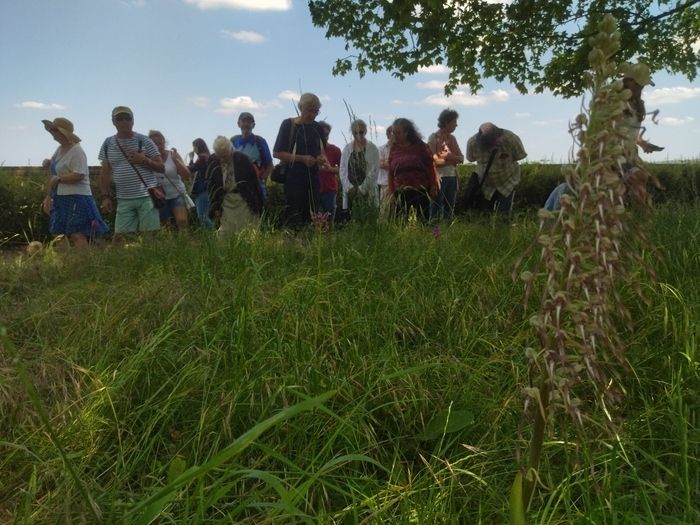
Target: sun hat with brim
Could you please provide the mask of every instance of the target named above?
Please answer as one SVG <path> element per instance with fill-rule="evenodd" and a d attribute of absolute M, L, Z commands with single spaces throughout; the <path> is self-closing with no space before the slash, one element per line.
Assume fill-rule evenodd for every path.
<path fill-rule="evenodd" d="M 78 136 L 74 134 L 74 126 L 72 122 L 65 118 L 59 117 L 52 121 L 46 120 L 41 120 L 47 130 L 52 131 L 56 131 L 62 134 L 65 138 L 71 142 L 76 143 L 80 142 L 81 140 Z"/>
<path fill-rule="evenodd" d="M 113 118 L 121 114 L 126 114 L 133 118 L 133 114 L 132 110 L 128 107 L 124 106 L 118 106 L 113 109 L 112 114 Z"/>
<path fill-rule="evenodd" d="M 639 85 L 643 87 L 647 85 L 655 86 L 654 82 L 651 79 L 649 67 L 643 63 L 632 64 L 628 63 L 621 65 L 621 71 L 623 78 L 629 78 L 634 81 Z"/>

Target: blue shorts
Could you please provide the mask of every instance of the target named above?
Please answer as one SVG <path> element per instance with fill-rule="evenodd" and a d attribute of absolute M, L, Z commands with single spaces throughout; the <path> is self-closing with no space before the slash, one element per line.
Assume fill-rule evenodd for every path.
<path fill-rule="evenodd" d="M 174 217 L 173 210 L 177 208 L 186 208 L 185 198 L 179 194 L 177 197 L 166 200 L 166 205 L 159 209 L 160 219 L 162 221 L 167 221 L 170 217 Z"/>

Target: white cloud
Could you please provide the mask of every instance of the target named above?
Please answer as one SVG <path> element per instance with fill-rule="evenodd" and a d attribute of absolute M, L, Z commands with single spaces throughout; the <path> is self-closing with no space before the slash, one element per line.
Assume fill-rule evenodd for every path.
<path fill-rule="evenodd" d="M 417 83 L 417 87 L 421 89 L 442 90 L 444 89 L 445 83 L 444 81 L 436 80 L 432 80 L 427 82 L 421 82 Z"/>
<path fill-rule="evenodd" d="M 669 88 L 663 88 L 653 89 L 644 93 L 643 98 L 647 105 L 657 105 L 677 103 L 700 97 L 700 87 L 673 87 Z"/>
<path fill-rule="evenodd" d="M 233 113 L 244 110 L 258 110 L 273 107 L 281 107 L 281 104 L 277 101 L 263 102 L 255 101 L 249 96 L 238 96 L 236 97 L 220 99 L 219 106 L 215 111 L 218 113 Z"/>
<path fill-rule="evenodd" d="M 530 117 L 530 113 L 528 112 L 518 112 L 514 113 L 514 115 L 515 118 L 525 118 Z"/>
<path fill-rule="evenodd" d="M 298 101 L 300 97 L 300 93 L 290 90 L 285 90 L 276 95 L 281 99 L 286 100 L 290 100 L 296 102 Z"/>
<path fill-rule="evenodd" d="M 146 4 L 145 0 L 122 0 L 122 3 L 131 6 L 135 7 L 140 8 L 144 7 Z"/>
<path fill-rule="evenodd" d="M 423 100 L 429 105 L 450 106 L 465 106 L 470 107 L 483 106 L 493 102 L 505 102 L 509 100 L 510 96 L 508 92 L 503 90 L 496 90 L 487 95 L 481 94 L 471 94 L 465 91 L 457 90 L 449 96 L 438 94 L 432 95 Z"/>
<path fill-rule="evenodd" d="M 187 4 L 193 5 L 203 10 L 214 9 L 237 9 L 263 11 L 286 11 L 291 9 L 292 5 L 292 0 L 185 0 Z"/>
<path fill-rule="evenodd" d="M 257 44 L 262 43 L 266 41 L 265 37 L 259 33 L 251 31 L 237 31 L 237 32 L 225 30 L 221 30 L 221 35 L 225 38 L 236 40 L 248 44 Z"/>
<path fill-rule="evenodd" d="M 507 91 L 499 89 L 492 91 L 492 93 L 490 97 L 491 98 L 496 101 L 500 102 L 504 102 L 509 100 L 510 99 L 510 95 Z"/>
<path fill-rule="evenodd" d="M 672 117 L 662 117 L 659 121 L 661 125 L 673 127 L 678 127 L 687 125 L 692 123 L 696 120 L 692 117 L 684 117 L 680 118 Z"/>
<path fill-rule="evenodd" d="M 54 103 L 47 103 L 35 101 L 24 101 L 13 106 L 25 109 L 51 109 L 62 110 L 67 108 L 62 105 Z"/>
<path fill-rule="evenodd" d="M 391 103 L 397 105 L 402 105 L 406 102 L 400 99 L 393 99 L 392 98 Z"/>
<path fill-rule="evenodd" d="M 220 99 L 220 107 L 215 111 L 219 113 L 230 113 L 246 109 L 246 110 L 257 109 L 261 107 L 260 103 L 256 102 L 249 96 L 239 96 L 237 97 Z"/>
<path fill-rule="evenodd" d="M 418 73 L 433 74 L 445 74 L 450 72 L 450 70 L 447 66 L 440 64 L 428 66 L 423 66 L 418 68 Z"/>
<path fill-rule="evenodd" d="M 195 97 L 191 98 L 191 102 L 196 106 L 201 108 L 205 108 L 208 107 L 209 103 L 209 99 L 206 97 L 200 96 Z"/>

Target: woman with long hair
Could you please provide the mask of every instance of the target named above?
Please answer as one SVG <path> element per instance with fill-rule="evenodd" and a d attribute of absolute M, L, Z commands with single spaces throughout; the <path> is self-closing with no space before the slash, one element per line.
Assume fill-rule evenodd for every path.
<path fill-rule="evenodd" d="M 408 217 L 411 209 L 415 209 L 418 219 L 422 222 L 428 222 L 431 197 L 436 195 L 438 188 L 438 182 L 431 152 L 412 122 L 405 118 L 398 118 L 392 123 L 393 139 L 388 161 L 389 167 L 389 192 L 393 197 L 395 204 L 396 216 L 404 219 Z"/>

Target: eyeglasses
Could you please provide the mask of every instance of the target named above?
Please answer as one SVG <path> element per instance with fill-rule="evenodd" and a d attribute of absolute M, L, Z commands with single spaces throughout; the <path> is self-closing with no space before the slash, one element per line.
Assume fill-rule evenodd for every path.
<path fill-rule="evenodd" d="M 131 121 L 132 119 L 132 117 L 130 115 L 126 114 L 119 114 L 114 117 L 115 122 L 116 121 Z"/>

